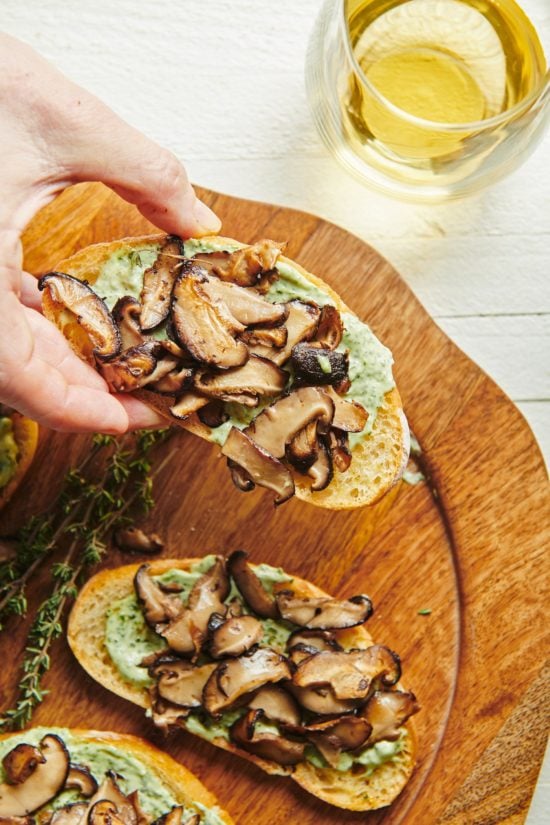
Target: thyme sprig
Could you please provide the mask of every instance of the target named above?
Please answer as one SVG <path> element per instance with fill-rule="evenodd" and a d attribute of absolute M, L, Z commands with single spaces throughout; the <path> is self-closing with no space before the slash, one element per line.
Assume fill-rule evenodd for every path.
<path fill-rule="evenodd" d="M 23 561 L 20 556 L 15 563 L 6 563 L 0 571 L 0 616 L 10 613 L 24 614 L 28 608 L 24 586 L 47 555 L 56 551 L 59 545 L 67 545 L 61 560 L 53 562 L 50 569 L 52 588 L 49 596 L 38 607 L 28 634 L 21 667 L 22 674 L 14 706 L 0 714 L 0 731 L 20 729 L 29 723 L 36 707 L 42 702 L 48 691 L 42 687 L 43 677 L 51 667 L 51 647 L 62 632 L 62 622 L 67 606 L 76 596 L 91 567 L 98 563 L 106 551 L 109 532 L 130 521 L 130 511 L 148 512 L 153 505 L 152 492 L 153 477 L 167 464 L 168 456 L 152 471 L 150 449 L 164 439 L 167 431 L 144 431 L 131 438 L 118 441 L 108 436 L 95 436 L 93 449 L 84 463 L 67 474 L 64 487 L 54 512 L 34 520 L 18 536 L 23 552 Z M 87 471 L 92 463 L 91 457 L 101 459 L 101 472 L 93 477 Z"/>

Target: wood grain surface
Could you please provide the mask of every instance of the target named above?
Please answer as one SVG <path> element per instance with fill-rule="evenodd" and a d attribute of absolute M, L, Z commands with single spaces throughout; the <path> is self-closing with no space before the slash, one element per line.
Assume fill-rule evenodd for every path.
<path fill-rule="evenodd" d="M 162 449 L 171 450 L 171 461 L 156 484 L 157 505 L 150 521 L 166 540 L 165 556 L 201 555 L 246 547 L 254 560 L 280 565 L 341 596 L 361 591 L 370 593 L 377 609 L 369 624 L 374 637 L 401 653 L 405 684 L 416 692 L 423 709 L 417 718 L 420 758 L 413 778 L 397 802 L 389 809 L 367 815 L 346 813 L 319 802 L 286 779 L 268 777 L 258 769 L 183 732 L 163 741 L 141 710 L 107 693 L 82 672 L 63 641 L 58 642 L 47 684 L 52 692 L 36 714 L 36 723 L 87 726 L 145 735 L 187 764 L 209 786 L 238 823 L 279 825 L 292 818 L 302 823 L 464 823 L 523 822 L 543 753 L 546 727 L 542 668 L 546 643 L 544 616 L 550 503 L 547 480 L 540 453 L 522 416 L 492 381 L 439 330 L 392 267 L 375 250 L 343 230 L 307 214 L 203 191 L 202 196 L 224 219 L 224 233 L 247 242 L 263 237 L 288 241 L 287 254 L 329 282 L 395 353 L 395 373 L 409 421 L 421 444 L 428 482 L 412 487 L 402 484 L 374 509 L 335 513 L 312 508 L 294 500 L 275 511 L 269 495 L 258 492 L 245 496 L 235 491 L 213 447 L 182 431 Z M 97 183 L 70 189 L 33 221 L 24 238 L 27 270 L 40 273 L 85 244 L 145 232 L 150 225 L 135 211 Z M 5 534 L 53 500 L 65 468 L 87 449 L 88 439 L 43 433 L 34 469 L 2 517 L 0 534 Z M 8 706 L 18 679 L 17 661 L 26 626 L 13 620 L 0 640 L 0 652 L 5 664 L 0 675 L 0 703 Z M 112 566 L 128 561 L 113 550 L 105 564 Z M 46 585 L 39 577 L 32 589 L 31 600 L 39 597 Z M 417 614 L 430 607 L 431 615 Z"/>

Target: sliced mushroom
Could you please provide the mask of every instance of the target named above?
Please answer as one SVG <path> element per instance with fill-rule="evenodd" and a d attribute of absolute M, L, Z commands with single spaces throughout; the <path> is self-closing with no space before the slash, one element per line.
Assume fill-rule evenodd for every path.
<path fill-rule="evenodd" d="M 249 492 L 255 489 L 255 483 L 245 470 L 230 459 L 228 459 L 227 464 L 231 474 L 232 480 L 236 487 L 242 492 Z"/>
<path fill-rule="evenodd" d="M 339 651 L 344 650 L 338 642 L 334 634 L 329 631 L 317 629 L 309 630 L 300 628 L 292 633 L 287 640 L 287 647 L 290 650 L 297 645 L 306 645 L 318 652 L 322 650 L 335 650 Z"/>
<path fill-rule="evenodd" d="M 264 409 L 244 432 L 257 444 L 275 458 L 282 458 L 285 454 L 286 447 L 298 433 L 312 420 L 318 420 L 327 426 L 331 424 L 334 412 L 334 404 L 323 390 L 313 387 L 306 387 L 295 391 L 277 401 Z"/>
<path fill-rule="evenodd" d="M 236 340 L 235 336 L 244 331 L 245 327 L 234 318 L 221 300 L 212 299 L 204 288 L 207 278 L 195 264 L 186 265 L 178 276 L 174 285 L 171 302 L 171 314 L 173 329 L 179 343 L 197 360 L 209 365 L 226 369 L 244 364 L 248 360 L 249 352 L 244 342 Z"/>
<path fill-rule="evenodd" d="M 90 825 L 92 825 L 92 811 L 95 806 L 103 802 L 107 802 L 115 808 L 117 820 L 112 825 L 137 825 L 137 815 L 133 806 L 126 796 L 121 790 L 117 782 L 117 774 L 109 769 L 94 795 L 89 801 L 90 811 L 88 818 Z M 96 825 L 107 825 L 109 824 L 101 820 Z"/>
<path fill-rule="evenodd" d="M 228 281 L 244 287 L 257 285 L 263 275 L 273 269 L 285 245 L 268 240 L 260 240 L 254 244 L 232 252 L 220 251 L 197 254 L 193 260 L 223 281 Z"/>
<path fill-rule="evenodd" d="M 170 663 L 166 659 L 149 670 L 158 680 L 157 685 L 158 695 L 168 702 L 179 707 L 192 708 L 197 708 L 201 706 L 203 689 L 212 672 L 216 668 L 216 664 L 206 664 L 199 667 L 192 666 L 189 662 L 173 659 Z"/>
<path fill-rule="evenodd" d="M 277 686 L 271 685 L 266 685 L 259 690 L 247 703 L 248 707 L 253 710 L 262 710 L 266 717 L 271 720 L 289 725 L 299 725 L 301 720 L 301 712 L 299 707 L 293 697 L 285 690 Z"/>
<path fill-rule="evenodd" d="M 155 630 L 158 625 L 176 618 L 184 610 L 182 600 L 176 596 L 166 594 L 149 574 L 149 564 L 143 564 L 139 568 L 134 578 L 134 588 L 139 601 L 143 609 L 146 622 Z"/>
<path fill-rule="evenodd" d="M 306 473 L 312 465 L 316 462 L 318 455 L 317 424 L 317 420 L 312 420 L 301 430 L 295 435 L 286 448 L 286 455 L 291 464 L 301 473 Z"/>
<path fill-rule="evenodd" d="M 163 395 L 178 396 L 186 389 L 192 385 L 193 371 L 189 366 L 181 366 L 177 367 L 167 359 L 163 359 L 162 365 L 170 368 L 166 373 L 159 377 L 155 377 L 155 373 L 153 373 L 147 383 L 148 389 Z M 157 376 L 160 364 L 157 363 Z"/>
<path fill-rule="evenodd" d="M 250 395 L 257 405 L 259 397 L 279 395 L 283 391 L 289 375 L 269 360 L 252 355 L 244 366 L 222 371 L 198 371 L 194 378 L 194 385 L 196 390 L 205 395 L 223 400 L 231 400 L 232 396 L 239 394 Z"/>
<path fill-rule="evenodd" d="M 171 810 L 154 821 L 153 825 L 180 825 L 182 820 L 183 812 L 183 806 L 174 806 Z M 193 815 L 190 820 L 186 820 L 185 825 L 190 825 L 197 815 Z M 197 822 L 200 822 L 200 816 Z"/>
<path fill-rule="evenodd" d="M 285 658 L 269 648 L 260 648 L 231 660 L 219 664 L 208 680 L 203 693 L 203 705 L 210 714 L 216 716 L 225 710 L 238 706 L 239 701 L 258 688 L 269 683 L 274 683 L 290 678 L 290 668 Z"/>
<path fill-rule="evenodd" d="M 400 691 L 376 691 L 362 710 L 360 714 L 373 727 L 367 744 L 373 744 L 381 740 L 395 741 L 399 736 L 400 732 L 399 728 L 406 722 L 408 718 L 419 710 L 419 706 L 413 693 Z"/>
<path fill-rule="evenodd" d="M 140 316 L 140 325 L 143 330 L 152 330 L 168 317 L 170 306 L 170 297 L 177 274 L 183 263 L 183 245 L 180 237 L 168 235 L 163 242 L 159 250 L 157 258 L 153 265 L 144 272 L 143 279 L 143 284 L 140 296 L 141 305 Z"/>
<path fill-rule="evenodd" d="M 105 303 L 91 288 L 87 283 L 64 273 L 52 272 L 41 277 L 38 282 L 38 288 L 44 292 L 43 301 L 54 309 L 64 307 L 74 314 L 77 322 L 87 334 L 93 345 L 93 355 L 100 360 L 108 359 L 117 355 L 121 349 L 121 336 L 113 317 Z"/>
<path fill-rule="evenodd" d="M 172 416 L 183 421 L 209 403 L 211 399 L 194 392 L 190 391 L 177 398 L 175 403 L 169 410 Z"/>
<path fill-rule="evenodd" d="M 112 314 L 120 332 L 122 345 L 122 350 L 138 346 L 143 343 L 146 339 L 142 332 L 139 321 L 141 308 L 139 301 L 131 296 L 127 295 L 119 298 L 113 307 Z"/>
<path fill-rule="evenodd" d="M 84 797 L 90 797 L 97 791 L 98 785 L 94 777 L 86 766 L 71 763 L 65 784 L 65 789 L 77 789 Z"/>
<path fill-rule="evenodd" d="M 366 744 L 371 730 L 371 726 L 366 719 L 350 715 L 301 727 L 292 730 L 300 733 L 313 743 L 331 766 L 337 767 L 340 754 L 344 752 L 356 750 Z"/>
<path fill-rule="evenodd" d="M 135 790 L 128 794 L 128 800 L 132 805 L 136 811 L 137 825 L 151 825 L 153 817 L 144 811 L 141 805 L 138 790 Z"/>
<path fill-rule="evenodd" d="M 277 734 L 269 732 L 257 732 L 256 727 L 257 723 L 264 715 L 261 709 L 249 711 L 232 725 L 230 729 L 230 737 L 236 745 L 257 756 L 284 766 L 294 766 L 304 759 L 305 744 L 289 740 Z"/>
<path fill-rule="evenodd" d="M 276 326 L 284 322 L 288 314 L 288 309 L 285 304 L 273 303 L 266 300 L 255 289 L 245 288 L 229 282 L 225 282 L 213 277 L 208 277 L 204 285 L 205 292 L 212 299 L 222 301 L 227 307 L 232 316 L 246 327 L 258 325 L 269 326 Z"/>
<path fill-rule="evenodd" d="M 125 825 L 124 820 L 119 816 L 116 805 L 112 802 L 105 799 L 101 799 L 90 808 L 87 821 L 91 825 Z"/>
<path fill-rule="evenodd" d="M 216 400 L 211 400 L 207 405 L 201 408 L 198 412 L 199 420 L 206 426 L 212 429 L 214 429 L 220 426 L 228 420 L 229 416 L 224 407 L 223 402 Z"/>
<path fill-rule="evenodd" d="M 308 688 L 300 687 L 292 683 L 288 683 L 284 686 L 294 697 L 303 708 L 319 716 L 334 715 L 339 715 L 352 712 L 361 704 L 361 700 L 341 700 L 336 698 L 329 684 Z"/>
<path fill-rule="evenodd" d="M 147 534 L 139 528 L 130 525 L 116 530 L 114 536 L 114 542 L 120 550 L 137 553 L 154 554 L 162 551 L 164 544 L 160 537 L 155 533 Z"/>
<path fill-rule="evenodd" d="M 288 654 L 288 657 L 293 664 L 297 666 L 303 661 L 318 652 L 320 652 L 314 647 L 304 643 L 298 643 L 292 647 Z"/>
<path fill-rule="evenodd" d="M 333 467 L 331 454 L 327 446 L 325 438 L 318 438 L 318 450 L 316 459 L 307 472 L 308 476 L 312 479 L 311 488 L 312 491 L 320 491 L 325 489 L 329 484 L 333 477 Z"/>
<path fill-rule="evenodd" d="M 331 429 L 327 437 L 328 441 L 328 446 L 332 460 L 333 465 L 341 472 L 345 472 L 348 470 L 352 460 L 352 454 L 349 445 L 348 433 L 341 430 Z"/>
<path fill-rule="evenodd" d="M 348 376 L 349 360 L 347 353 L 311 345 L 305 342 L 300 342 L 292 348 L 290 363 L 293 369 L 295 386 L 317 386 L 338 384 Z"/>
<path fill-rule="evenodd" d="M 40 750 L 44 761 L 38 763 L 34 769 L 23 782 L 13 785 L 5 783 L 0 783 L 0 818 L 9 817 L 24 817 L 34 812 L 54 798 L 64 786 L 69 769 L 69 754 L 63 742 L 57 735 L 48 734 L 40 741 Z"/>
<path fill-rule="evenodd" d="M 11 784 L 19 784 L 26 781 L 36 768 L 38 764 L 44 764 L 45 758 L 39 749 L 32 745 L 24 743 L 20 743 L 5 755 L 2 761 L 2 765 L 5 771 L 7 780 Z"/>
<path fill-rule="evenodd" d="M 197 656 L 207 635 L 208 623 L 212 613 L 226 613 L 226 607 L 223 602 L 229 593 L 229 583 L 224 558 L 217 557 L 215 563 L 207 572 L 202 575 L 194 585 L 189 596 L 187 608 L 165 628 L 160 630 L 160 634 L 165 638 L 170 648 L 181 654 Z"/>
<path fill-rule="evenodd" d="M 343 323 L 339 311 L 333 306 L 327 304 L 322 307 L 318 326 L 314 339 L 327 349 L 334 350 L 341 342 L 344 330 Z"/>
<path fill-rule="evenodd" d="M 241 334 L 240 338 L 251 347 L 258 346 L 262 346 L 272 348 L 281 348 L 286 345 L 288 337 L 288 331 L 285 325 L 275 327 L 256 327 L 250 330 L 246 330 Z"/>
<path fill-rule="evenodd" d="M 131 392 L 144 386 L 151 380 L 157 364 L 157 360 L 161 349 L 158 343 L 149 341 L 124 351 L 117 357 L 102 364 L 100 370 L 103 377 L 111 389 L 116 392 Z"/>
<path fill-rule="evenodd" d="M 287 303 L 288 315 L 285 325 L 287 332 L 286 344 L 280 349 L 262 345 L 250 347 L 251 353 L 270 359 L 279 366 L 283 365 L 290 357 L 292 349 L 299 342 L 311 339 L 317 328 L 320 315 L 320 308 L 315 304 L 294 300 Z"/>
<path fill-rule="evenodd" d="M 156 686 L 149 689 L 151 700 L 151 717 L 155 726 L 166 732 L 176 726 L 181 726 L 192 711 L 188 708 L 174 705 L 158 697 Z"/>
<path fill-rule="evenodd" d="M 299 663 L 291 679 L 296 686 L 309 688 L 328 684 L 337 699 L 365 700 L 373 690 L 373 686 L 389 686 L 395 684 L 400 675 L 400 665 L 398 657 L 389 649 L 379 645 L 367 649 L 344 652 L 321 651 Z"/>
<path fill-rule="evenodd" d="M 281 617 L 300 627 L 325 630 L 349 628 L 365 622 L 369 618 L 373 611 L 372 603 L 366 595 L 359 595 L 346 600 L 335 599 L 328 597 L 302 598 L 298 597 L 291 591 L 281 591 L 275 596 Z"/>
<path fill-rule="evenodd" d="M 265 487 L 276 493 L 275 504 L 278 505 L 289 499 L 294 494 L 295 488 L 293 479 L 287 467 L 260 446 L 244 432 L 233 426 L 220 452 L 244 470 L 254 484 Z"/>
<path fill-rule="evenodd" d="M 267 592 L 259 578 L 248 563 L 248 554 L 242 550 L 236 550 L 227 558 L 227 568 L 244 600 L 254 613 L 263 618 L 277 619 L 279 615 L 274 596 Z"/>
<path fill-rule="evenodd" d="M 88 812 L 88 803 L 84 802 L 76 802 L 64 806 L 54 811 L 53 815 L 49 821 L 48 825 L 80 825 L 86 821 Z"/>
<path fill-rule="evenodd" d="M 261 641 L 263 634 L 263 626 L 255 617 L 248 615 L 240 617 L 230 617 L 220 625 L 211 633 L 210 644 L 210 653 L 214 659 L 239 656 L 249 650 Z"/>
<path fill-rule="evenodd" d="M 327 387 L 326 391 L 334 403 L 334 416 L 332 426 L 337 429 L 347 432 L 361 432 L 364 428 L 368 419 L 368 413 L 361 404 L 355 401 L 346 400 L 342 399 L 332 387 Z"/>

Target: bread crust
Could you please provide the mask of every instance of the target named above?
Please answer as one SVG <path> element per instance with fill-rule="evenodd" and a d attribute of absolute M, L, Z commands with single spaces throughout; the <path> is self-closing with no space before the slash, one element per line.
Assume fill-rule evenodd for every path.
<path fill-rule="evenodd" d="M 370 435 L 353 449 L 353 462 L 346 473 L 335 473 L 334 478 L 325 490 L 313 493 L 304 477 L 293 471 L 297 498 L 327 509 L 348 509 L 375 504 L 398 482 L 406 466 L 409 452 L 409 430 L 398 391 L 395 387 L 386 393 Z M 147 244 L 159 242 L 165 235 L 147 235 L 98 244 L 84 248 L 74 255 L 59 262 L 54 269 L 94 284 L 101 268 L 112 254 L 122 249 L 134 249 Z M 144 389 L 134 392 L 135 397 L 152 407 L 171 422 L 208 441 L 209 430 L 201 422 L 197 414 L 192 415 L 184 421 L 179 421 L 169 414 L 172 399 Z M 306 279 L 326 293 L 340 312 L 352 312 L 335 291 L 321 279 L 291 259 L 281 256 L 280 261 L 292 266 Z M 224 236 L 208 236 L 200 240 L 222 246 L 226 244 L 242 248 L 246 245 Z M 89 353 L 85 352 L 81 336 L 69 334 L 70 342 L 81 357 L 88 361 Z M 44 314 L 55 323 L 57 319 L 55 308 L 44 305 Z"/>
<path fill-rule="evenodd" d="M 16 470 L 9 482 L 0 491 L 0 510 L 5 506 L 23 479 L 33 460 L 38 443 L 39 429 L 38 424 L 34 421 L 14 411 L 10 416 L 12 421 L 14 438 L 18 447 L 19 453 Z"/>
<path fill-rule="evenodd" d="M 105 745 L 116 745 L 143 763 L 154 776 L 161 780 L 179 804 L 188 804 L 192 802 L 197 802 L 209 808 L 217 806 L 220 819 L 227 825 L 234 825 L 234 821 L 227 812 L 220 808 L 216 797 L 202 784 L 198 778 L 185 767 L 167 754 L 141 738 L 128 734 L 119 734 L 111 732 L 71 728 L 70 733 L 83 742 L 100 746 Z M 10 733 L 0 734 L 0 742 L 15 736 L 21 737 L 21 731 L 16 734 Z M 49 729 L 53 734 L 60 729 L 53 726 Z"/>
<path fill-rule="evenodd" d="M 150 707 L 149 695 L 146 689 L 125 682 L 110 659 L 104 643 L 104 628 L 107 609 L 113 602 L 134 593 L 133 580 L 140 565 L 134 564 L 99 572 L 84 585 L 70 614 L 67 632 L 68 642 L 75 656 L 90 676 L 112 692 L 144 708 Z M 390 804 L 406 785 L 414 769 L 417 746 L 413 723 L 409 720 L 403 727 L 407 732 L 406 746 L 399 761 L 387 763 L 376 769 L 367 781 L 329 768 L 319 769 L 308 763 L 301 763 L 294 770 L 266 761 L 238 748 L 232 743 L 220 737 L 211 740 L 213 745 L 243 757 L 270 774 L 287 775 L 311 794 L 335 806 L 356 811 L 372 810 Z M 364 625 L 341 631 L 336 631 L 338 637 L 346 646 L 367 647 L 375 643 Z M 163 559 L 151 562 L 149 571 L 151 575 L 159 575 L 170 569 L 188 570 L 199 558 Z M 291 589 L 301 597 L 327 597 L 327 593 L 308 581 L 294 576 L 291 583 L 285 582 L 280 588 Z"/>

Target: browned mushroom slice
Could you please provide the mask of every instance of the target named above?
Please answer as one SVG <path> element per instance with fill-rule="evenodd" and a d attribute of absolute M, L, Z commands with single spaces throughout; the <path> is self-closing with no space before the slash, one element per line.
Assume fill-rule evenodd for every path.
<path fill-rule="evenodd" d="M 236 394 L 248 394 L 258 401 L 258 397 L 279 395 L 284 389 L 288 376 L 286 372 L 267 359 L 251 356 L 244 366 L 222 371 L 198 371 L 194 378 L 194 385 L 196 390 L 205 395 L 223 400 L 229 400 Z"/>
<path fill-rule="evenodd" d="M 341 342 L 344 330 L 343 323 L 339 311 L 331 305 L 328 304 L 322 307 L 318 327 L 315 336 L 315 341 L 319 342 L 322 346 L 330 350 L 334 350 Z"/>
<path fill-rule="evenodd" d="M 305 342 L 300 342 L 292 348 L 290 362 L 295 377 L 294 382 L 295 386 L 317 386 L 338 384 L 348 376 L 349 360 L 347 353 L 311 345 Z"/>
<path fill-rule="evenodd" d="M 45 762 L 45 758 L 37 747 L 22 742 L 5 755 L 2 761 L 2 765 L 5 771 L 7 780 L 11 784 L 19 784 L 23 782 L 31 775 L 38 765 Z"/>
<path fill-rule="evenodd" d="M 257 619 L 249 615 L 239 617 L 231 617 L 225 621 L 211 633 L 210 652 L 213 658 L 231 657 L 240 656 L 262 640 L 263 633 L 263 626 Z"/>
<path fill-rule="evenodd" d="M 233 426 L 222 448 L 222 454 L 246 471 L 252 482 L 276 492 L 275 505 L 280 504 L 289 499 L 294 493 L 295 489 L 293 479 L 287 467 L 260 446 L 245 433 Z"/>
<path fill-rule="evenodd" d="M 192 385 L 193 370 L 186 366 L 175 367 L 174 363 L 164 358 L 163 362 L 171 365 L 169 370 L 163 375 L 156 379 L 154 374 L 152 374 L 147 384 L 148 389 L 163 395 L 178 396 L 186 389 Z"/>
<path fill-rule="evenodd" d="M 349 445 L 349 440 L 348 433 L 341 430 L 331 429 L 327 437 L 328 441 L 328 446 L 332 460 L 333 465 L 337 468 L 339 472 L 345 472 L 348 470 L 352 460 L 352 454 Z"/>
<path fill-rule="evenodd" d="M 288 337 L 288 331 L 285 325 L 275 327 L 257 327 L 250 330 L 246 330 L 241 334 L 240 338 L 252 347 L 257 346 L 262 346 L 270 348 L 281 348 L 286 345 Z"/>
<path fill-rule="evenodd" d="M 54 798 L 64 786 L 69 769 L 69 754 L 63 742 L 57 735 L 48 734 L 40 741 L 40 750 L 43 758 L 25 780 L 15 785 L 4 782 L 0 784 L 0 819 L 15 817 L 24 817 L 34 812 Z"/>
<path fill-rule="evenodd" d="M 304 743 L 289 740 L 277 734 L 269 732 L 256 732 L 256 724 L 264 715 L 261 709 L 249 711 L 232 725 L 230 729 L 230 737 L 237 746 L 259 757 L 284 766 L 294 766 L 304 759 Z"/>
<path fill-rule="evenodd" d="M 317 420 L 312 420 L 304 428 L 297 433 L 287 446 L 286 455 L 291 464 L 301 473 L 306 473 L 309 469 L 317 460 L 319 447 L 317 437 Z"/>
<path fill-rule="evenodd" d="M 117 547 L 123 551 L 136 553 L 155 554 L 161 552 L 164 546 L 163 542 L 156 533 L 147 534 L 142 530 L 134 526 L 126 526 L 118 529 L 115 533 L 113 538 Z"/>
<path fill-rule="evenodd" d="M 175 403 L 169 410 L 172 416 L 181 420 L 184 420 L 208 404 L 211 399 L 195 392 L 189 391 L 177 398 Z"/>
<path fill-rule="evenodd" d="M 43 301 L 50 307 L 53 314 L 63 306 L 76 316 L 76 321 L 84 330 L 92 342 L 94 355 L 101 360 L 111 358 L 118 354 L 121 349 L 121 336 L 113 317 L 105 303 L 91 288 L 87 283 L 64 273 L 53 272 L 41 277 L 38 282 L 38 288 L 44 292 Z"/>
<path fill-rule="evenodd" d="M 165 593 L 149 574 L 149 564 L 143 564 L 139 568 L 134 578 L 134 586 L 136 594 L 143 610 L 146 622 L 154 629 L 160 624 L 170 621 L 179 615 L 184 610 L 182 600 L 176 596 Z"/>
<path fill-rule="evenodd" d="M 311 488 L 312 491 L 320 491 L 325 489 L 329 484 L 333 477 L 333 470 L 332 457 L 327 445 L 324 437 L 318 439 L 318 451 L 317 458 L 307 472 L 308 476 L 312 479 Z"/>
<path fill-rule="evenodd" d="M 305 726 L 296 730 L 303 734 L 320 752 L 331 766 L 337 767 L 341 753 L 358 749 L 367 743 L 372 728 L 365 718 L 349 715 L 343 717 Z"/>
<path fill-rule="evenodd" d="M 337 699 L 365 700 L 372 691 L 374 686 L 388 686 L 396 683 L 400 674 L 399 658 L 387 648 L 377 645 L 367 649 L 347 652 L 322 651 L 299 663 L 291 679 L 296 686 L 308 688 L 328 684 Z"/>
<path fill-rule="evenodd" d="M 301 718 L 301 711 L 294 698 L 287 692 L 281 688 L 273 685 L 266 685 L 259 690 L 247 703 L 249 708 L 255 710 L 262 710 L 267 718 L 276 722 L 292 725 L 296 725 L 300 724 Z"/>
<path fill-rule="evenodd" d="M 269 683 L 274 683 L 290 678 L 290 668 L 285 658 L 269 648 L 259 648 L 241 656 L 219 664 L 208 680 L 203 693 L 203 703 L 206 710 L 212 715 L 217 716 L 222 712 L 238 705 L 241 700 L 253 691 L 262 686 Z"/>
<path fill-rule="evenodd" d="M 119 298 L 113 307 L 112 311 L 112 315 L 119 329 L 122 343 L 122 351 L 133 347 L 138 346 L 146 340 L 146 336 L 143 335 L 139 322 L 141 307 L 139 301 L 131 296 L 127 295 Z"/>
<path fill-rule="evenodd" d="M 248 359 L 249 353 L 245 343 L 234 338 L 246 328 L 234 318 L 222 301 L 211 298 L 204 288 L 206 277 L 197 266 L 189 265 L 177 277 L 172 294 L 171 305 L 171 314 L 173 329 L 179 343 L 197 360 L 209 365 L 223 368 L 227 368 L 243 365 Z"/>
<path fill-rule="evenodd" d="M 297 666 L 303 661 L 318 652 L 317 648 L 303 643 L 298 643 L 291 648 L 288 654 L 288 657 L 293 664 Z"/>
<path fill-rule="evenodd" d="M 144 811 L 141 805 L 138 790 L 135 790 L 128 794 L 128 800 L 135 809 L 137 818 L 137 825 L 151 825 L 153 817 Z"/>
<path fill-rule="evenodd" d="M 158 695 L 163 699 L 174 705 L 189 708 L 197 708 L 201 706 L 203 689 L 212 672 L 216 668 L 216 664 L 208 664 L 197 667 L 192 666 L 189 662 L 173 659 L 172 662 L 163 661 L 150 670 L 158 679 L 157 685 Z"/>
<path fill-rule="evenodd" d="M 212 400 L 198 411 L 198 415 L 200 422 L 212 429 L 219 427 L 228 420 L 229 416 L 224 407 L 223 402 L 216 400 Z"/>
<path fill-rule="evenodd" d="M 103 802 L 108 803 L 114 807 L 116 812 L 117 820 L 113 821 L 112 825 L 137 825 L 137 814 L 132 804 L 120 788 L 117 781 L 117 776 L 115 772 L 109 770 L 93 796 L 89 801 L 90 813 L 88 820 L 92 825 L 91 814 L 93 807 Z"/>
<path fill-rule="evenodd" d="M 152 825 L 181 825 L 183 813 L 183 806 L 174 806 L 169 812 L 156 819 Z M 200 822 L 200 815 L 193 814 L 191 819 L 186 819 L 184 825 L 196 825 Z M 197 815 L 199 818 L 196 819 Z"/>
<path fill-rule="evenodd" d="M 87 820 L 88 825 L 125 825 L 124 820 L 119 816 L 116 805 L 112 802 L 105 799 L 101 799 L 94 804 L 90 809 Z"/>
<path fill-rule="evenodd" d="M 166 732 L 176 726 L 183 726 L 184 721 L 189 715 L 192 709 L 174 705 L 158 697 L 156 686 L 149 689 L 151 699 L 151 717 L 155 726 Z"/>
<path fill-rule="evenodd" d="M 242 550 L 236 550 L 227 558 L 227 569 L 248 606 L 260 617 L 276 619 L 279 615 L 274 596 L 267 591 L 258 577 L 248 563 L 248 554 Z"/>
<path fill-rule="evenodd" d="M 303 598 L 298 597 L 290 591 L 281 591 L 276 597 L 278 607 L 281 617 L 301 627 L 312 629 L 340 629 L 352 627 L 359 624 L 363 624 L 369 618 L 373 611 L 372 603 L 366 595 L 359 595 L 346 600 L 333 599 L 329 597 Z"/>
<path fill-rule="evenodd" d="M 157 359 L 159 352 L 159 345 L 155 342 L 146 342 L 135 347 L 128 349 L 112 360 L 101 364 L 101 373 L 110 388 L 116 392 L 130 392 L 144 386 L 151 377 L 157 365 Z"/>
<path fill-rule="evenodd" d="M 306 645 L 313 648 L 318 652 L 322 650 L 344 650 L 338 642 L 334 634 L 329 631 L 317 629 L 311 630 L 301 628 L 292 632 L 287 641 L 287 646 L 289 650 L 298 644 Z"/>
<path fill-rule="evenodd" d="M 334 410 L 334 404 L 323 390 L 313 387 L 306 387 L 295 391 L 277 401 L 264 409 L 244 432 L 257 444 L 275 458 L 281 458 L 285 455 L 286 445 L 290 443 L 296 434 L 302 430 L 310 421 L 317 420 L 328 426 L 332 421 Z"/>
<path fill-rule="evenodd" d="M 297 686 L 292 683 L 289 683 L 285 686 L 303 708 L 319 716 L 334 715 L 338 715 L 352 712 L 360 705 L 362 700 L 353 700 L 349 699 L 345 700 L 337 699 L 329 685 L 321 685 L 317 687 L 305 688 Z"/>
<path fill-rule="evenodd" d="M 259 294 L 256 290 L 242 287 L 232 283 L 222 281 L 217 278 L 209 277 L 203 287 L 206 293 L 211 299 L 222 301 L 226 306 L 233 317 L 246 327 L 258 325 L 269 326 L 275 326 L 283 323 L 288 315 L 288 309 L 285 304 L 269 302 Z"/>
<path fill-rule="evenodd" d="M 65 789 L 77 789 L 84 797 L 90 797 L 97 791 L 98 785 L 94 777 L 86 766 L 71 763 L 65 784 Z"/>
<path fill-rule="evenodd" d="M 261 240 L 254 244 L 231 252 L 220 251 L 197 254 L 193 260 L 223 281 L 229 281 L 244 287 L 256 286 L 264 273 L 272 271 L 285 245 L 268 240 Z"/>
<path fill-rule="evenodd" d="M 200 813 L 196 813 L 192 815 L 187 819 L 186 819 L 183 825 L 200 825 L 201 820 Z"/>
<path fill-rule="evenodd" d="M 186 609 L 165 628 L 160 631 L 161 635 L 165 638 L 170 648 L 182 654 L 197 656 L 207 635 L 208 623 L 212 613 L 226 613 L 226 607 L 223 602 L 229 593 L 229 581 L 225 567 L 225 560 L 218 556 L 212 567 L 198 579 L 191 591 Z"/>
<path fill-rule="evenodd" d="M 143 330 L 152 330 L 168 317 L 170 305 L 170 297 L 177 274 L 183 263 L 183 245 L 181 239 L 176 236 L 167 236 L 159 250 L 157 258 L 153 265 L 144 272 L 143 279 L 143 284 L 140 296 L 141 305 L 140 318 L 140 325 Z"/>
<path fill-rule="evenodd" d="M 54 811 L 53 815 L 49 821 L 48 825 L 79 825 L 87 821 L 88 807 L 88 803 L 82 802 L 78 802 L 68 804 Z M 16 823 L 11 824 L 16 825 Z"/>
<path fill-rule="evenodd" d="M 283 365 L 290 357 L 292 349 L 299 342 L 311 339 L 317 328 L 320 315 L 320 310 L 317 305 L 296 300 L 293 300 L 287 303 L 288 315 L 285 325 L 287 332 L 286 344 L 280 350 L 269 346 L 254 346 L 249 349 L 251 353 L 270 359 L 279 366 Z"/>
<path fill-rule="evenodd" d="M 361 432 L 364 428 L 368 419 L 368 413 L 361 404 L 355 401 L 343 400 L 331 387 L 327 387 L 326 391 L 334 403 L 335 408 L 333 421 L 332 424 L 334 428 L 347 432 Z"/>
<path fill-rule="evenodd" d="M 419 706 L 413 693 L 400 691 L 376 691 L 362 710 L 360 714 L 373 727 L 367 744 L 373 744 L 381 740 L 395 741 L 399 736 L 400 732 L 399 728 L 406 722 L 408 718 L 419 710 Z"/>
<path fill-rule="evenodd" d="M 249 492 L 255 489 L 255 484 L 251 478 L 245 470 L 234 462 L 229 459 L 228 460 L 227 464 L 231 474 L 232 480 L 236 487 L 242 492 Z"/>

